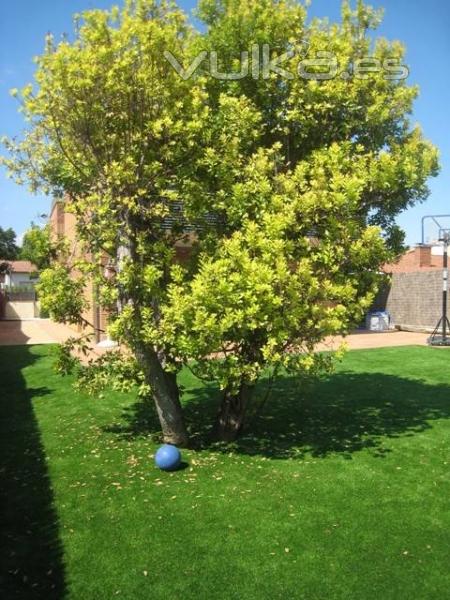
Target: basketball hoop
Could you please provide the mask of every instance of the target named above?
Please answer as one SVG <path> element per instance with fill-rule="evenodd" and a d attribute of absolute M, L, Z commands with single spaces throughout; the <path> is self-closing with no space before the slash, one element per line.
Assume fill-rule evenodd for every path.
<path fill-rule="evenodd" d="M 445 226 L 444 223 L 446 220 L 450 220 L 450 215 L 436 215 L 434 216 L 427 216 L 422 219 L 422 244 L 425 244 L 425 225 L 427 220 L 432 222 L 438 233 L 437 240 L 443 247 L 443 274 L 442 279 L 443 283 L 442 310 L 442 315 L 429 340 L 429 344 L 433 346 L 450 347 L 450 322 L 447 315 L 448 297 L 448 249 L 450 242 L 450 226 Z"/>

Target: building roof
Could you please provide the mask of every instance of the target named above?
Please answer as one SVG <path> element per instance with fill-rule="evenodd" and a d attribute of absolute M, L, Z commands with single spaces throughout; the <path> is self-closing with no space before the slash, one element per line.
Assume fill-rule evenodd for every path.
<path fill-rule="evenodd" d="M 433 247 L 430 245 L 419 245 L 408 250 L 394 263 L 384 265 L 382 270 L 386 273 L 392 274 L 395 273 L 404 273 L 430 271 L 442 269 L 442 257 L 433 253 Z"/>
<path fill-rule="evenodd" d="M 5 263 L 9 266 L 8 271 L 14 273 L 32 273 L 37 270 L 35 266 L 29 261 L 23 260 L 19 260 L 13 261 L 0 259 L 0 264 Z"/>

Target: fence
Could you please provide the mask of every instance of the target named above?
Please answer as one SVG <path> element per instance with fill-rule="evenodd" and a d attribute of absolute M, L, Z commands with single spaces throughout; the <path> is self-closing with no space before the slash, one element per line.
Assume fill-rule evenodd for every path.
<path fill-rule="evenodd" d="M 433 330 L 442 315 L 442 271 L 431 271 L 400 273 L 394 273 L 390 280 L 380 292 L 374 306 L 377 310 L 386 310 L 390 313 L 392 322 L 396 326 L 406 330 Z"/>
<path fill-rule="evenodd" d="M 8 288 L 4 288 L 0 290 L 0 319 L 13 320 L 19 320 L 38 318 L 40 313 L 36 292 L 32 286 L 15 286 Z"/>
<path fill-rule="evenodd" d="M 3 293 L 5 298 L 7 302 L 19 302 L 21 301 L 32 302 L 36 301 L 37 297 L 36 292 L 33 286 L 16 286 L 12 287 L 4 288 Z"/>

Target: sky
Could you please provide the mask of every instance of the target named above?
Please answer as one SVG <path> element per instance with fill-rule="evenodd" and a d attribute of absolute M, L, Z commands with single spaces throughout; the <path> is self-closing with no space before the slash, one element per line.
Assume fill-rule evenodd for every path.
<path fill-rule="evenodd" d="M 450 104 L 450 89 L 448 65 L 450 61 L 450 2 L 446 0 L 429 0 L 425 3 L 420 0 L 372 0 L 371 5 L 385 8 L 385 17 L 379 33 L 389 39 L 400 39 L 407 47 L 407 63 L 410 69 L 409 82 L 420 86 L 421 92 L 414 109 L 412 123 L 421 123 L 425 136 L 441 149 L 441 171 L 438 177 L 430 181 L 431 195 L 427 201 L 408 210 L 399 217 L 398 222 L 407 233 L 407 243 L 411 245 L 420 242 L 422 216 L 429 214 L 450 214 L 450 141 L 448 115 Z M 9 95 L 9 90 L 16 87 L 20 88 L 32 80 L 34 67 L 33 56 L 42 53 L 45 34 L 51 31 L 57 39 L 62 33 L 72 33 L 72 15 L 87 8 L 108 8 L 115 0 L 0 0 L 0 135 L 19 136 L 23 128 L 23 118 L 18 112 L 18 102 Z M 32 221 L 39 222 L 40 216 L 49 212 L 51 201 L 48 197 L 31 195 L 26 187 L 17 185 L 7 178 L 4 170 L 0 170 L 0 226 L 4 228 L 12 227 L 20 237 Z M 310 14 L 337 20 L 340 13 L 340 0 L 312 0 Z M 196 4 L 193 0 L 179 0 L 179 4 L 188 11 Z"/>

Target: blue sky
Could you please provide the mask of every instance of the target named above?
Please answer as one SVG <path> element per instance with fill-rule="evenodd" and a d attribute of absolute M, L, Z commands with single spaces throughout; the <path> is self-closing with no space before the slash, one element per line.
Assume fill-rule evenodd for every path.
<path fill-rule="evenodd" d="M 385 20 L 379 32 L 387 38 L 400 40 L 407 45 L 407 62 L 410 68 L 409 82 L 420 84 L 421 94 L 415 105 L 413 121 L 421 124 L 427 137 L 440 148 L 442 168 L 439 177 L 430 181 L 431 194 L 428 201 L 409 210 L 400 216 L 399 223 L 406 231 L 408 244 L 413 244 L 420 241 L 420 220 L 423 215 L 450 213 L 450 141 L 448 115 L 450 104 L 450 85 L 448 81 L 448 66 L 450 58 L 450 3 L 446 0 L 429 0 L 425 3 L 418 0 L 373 0 L 372 5 L 385 7 Z M 23 126 L 22 118 L 17 112 L 17 102 L 9 96 L 8 90 L 14 87 L 20 87 L 31 81 L 33 72 L 32 57 L 42 51 L 45 33 L 51 31 L 55 36 L 72 31 L 72 14 L 87 8 L 107 8 L 114 0 L 15 0 L 2 3 L 0 11 L 0 135 L 18 136 Z M 0 226 L 14 228 L 20 236 L 32 220 L 37 221 L 40 214 L 48 212 L 51 199 L 29 194 L 26 187 L 18 186 L 6 178 L 4 171 L 0 171 Z M 330 17 L 333 21 L 339 17 L 340 0 L 312 0 L 310 14 Z M 186 0 L 179 3 L 186 9 L 191 9 L 196 2 Z"/>

